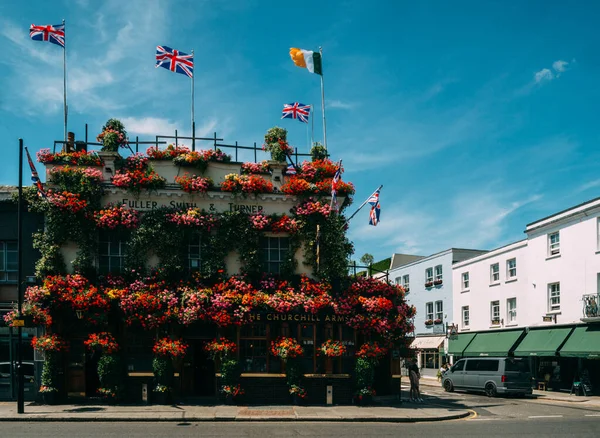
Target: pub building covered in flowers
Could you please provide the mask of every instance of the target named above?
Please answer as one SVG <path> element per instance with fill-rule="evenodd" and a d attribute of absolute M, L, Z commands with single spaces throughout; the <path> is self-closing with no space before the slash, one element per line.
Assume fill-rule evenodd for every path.
<path fill-rule="evenodd" d="M 215 146 L 206 150 L 192 150 L 183 146 L 151 147 L 144 153 L 129 153 L 124 125 L 111 118 L 97 137 L 103 148 L 96 152 L 67 143 L 62 152 L 40 151 L 36 157 L 46 168 L 46 198 L 38 196 L 33 188 L 26 192 L 29 210 L 45 215 L 45 228 L 34 235 L 34 244 L 42 254 L 36 266 L 38 285 L 26 289 L 24 311 L 45 332 L 31 343 L 44 358 L 39 393 L 47 403 L 93 397 L 122 402 L 218 401 L 243 403 L 298 402 L 325 404 L 327 387 L 333 387 L 333 404 L 367 402 L 373 395 L 399 392 L 399 365 L 414 309 L 406 304 L 402 287 L 371 279 L 348 277 L 347 264 L 353 249 L 347 238 L 344 212 L 355 190 L 350 182 L 332 180 L 338 167 L 318 143 L 311 150 L 311 157 L 290 172 L 286 160 L 291 153 L 284 128 L 269 129 L 263 148 L 272 158 L 261 162 L 237 162 Z M 331 203 L 332 183 L 337 190 L 337 203 Z M 5 317 L 7 324 L 17 315 L 14 311 Z"/>

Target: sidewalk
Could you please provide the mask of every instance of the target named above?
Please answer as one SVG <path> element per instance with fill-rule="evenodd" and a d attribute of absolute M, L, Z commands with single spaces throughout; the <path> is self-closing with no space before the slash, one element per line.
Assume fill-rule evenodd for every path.
<path fill-rule="evenodd" d="M 1 402 L 0 407 L 0 421 L 83 421 L 162 422 L 167 421 L 188 422 L 235 421 L 312 421 L 355 422 L 418 422 L 452 420 L 469 416 L 467 409 L 443 409 L 430 407 L 425 403 L 417 405 L 404 405 L 395 407 L 321 406 L 192 406 L 185 405 L 175 406 L 152 405 L 148 406 L 67 405 L 38 405 L 26 403 L 24 414 L 17 414 L 16 402 Z"/>
<path fill-rule="evenodd" d="M 548 400 L 575 403 L 585 403 L 586 406 L 600 406 L 600 397 L 596 396 L 579 396 L 563 392 L 543 391 L 533 389 L 533 396 L 538 400 Z M 434 377 L 427 377 L 423 376 L 420 381 L 421 386 L 441 388 L 441 383 Z"/>

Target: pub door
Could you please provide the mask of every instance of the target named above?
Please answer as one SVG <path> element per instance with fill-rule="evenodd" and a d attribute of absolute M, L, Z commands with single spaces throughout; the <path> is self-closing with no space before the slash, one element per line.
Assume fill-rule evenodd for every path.
<path fill-rule="evenodd" d="M 215 367 L 214 361 L 210 359 L 208 355 L 203 348 L 205 341 L 197 341 L 192 344 L 193 352 L 193 381 L 194 395 L 199 397 L 214 396 L 216 395 Z"/>

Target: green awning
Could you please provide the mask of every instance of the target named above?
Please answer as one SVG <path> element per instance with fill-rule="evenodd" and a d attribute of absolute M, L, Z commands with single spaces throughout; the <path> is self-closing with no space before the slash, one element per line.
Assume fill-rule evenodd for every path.
<path fill-rule="evenodd" d="M 592 359 L 600 359 L 600 325 L 595 325 L 591 326 L 581 326 L 576 328 L 560 350 L 559 353 L 561 357 L 576 357 Z"/>
<path fill-rule="evenodd" d="M 573 329 L 572 327 L 568 328 L 558 328 L 531 330 L 527 333 L 525 337 L 514 351 L 514 356 L 555 356 L 558 350 Z"/>
<path fill-rule="evenodd" d="M 473 340 L 468 346 L 463 353 L 464 356 L 492 356 L 496 357 L 503 356 L 507 356 L 517 341 L 523 333 L 524 330 L 512 330 L 510 331 L 498 331 L 482 333 L 478 333 Z"/>
<path fill-rule="evenodd" d="M 457 339 L 449 338 L 448 350 L 448 354 L 453 355 L 462 356 L 465 349 L 473 339 L 475 337 L 475 333 L 464 333 L 457 335 Z"/>

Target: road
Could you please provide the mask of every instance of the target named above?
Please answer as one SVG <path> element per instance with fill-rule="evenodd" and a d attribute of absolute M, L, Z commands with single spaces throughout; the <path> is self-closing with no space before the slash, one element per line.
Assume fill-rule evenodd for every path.
<path fill-rule="evenodd" d="M 542 399 L 505 397 L 489 398 L 484 395 L 460 392 L 446 393 L 442 388 L 423 386 L 422 391 L 425 402 L 424 405 L 436 406 L 448 408 L 454 407 L 463 409 L 465 408 L 473 410 L 477 415 L 469 421 L 527 420 L 571 419 L 576 420 L 590 419 L 598 421 L 598 436 L 600 436 L 600 406 L 588 406 L 584 403 L 574 402 L 560 402 Z"/>
<path fill-rule="evenodd" d="M 303 437 L 307 436 L 318 437 L 407 437 L 421 438 L 425 436 L 438 437 L 485 438 L 496 438 L 533 436 L 556 437 L 598 437 L 600 428 L 600 418 L 584 417 L 582 418 L 554 418 L 515 420 L 499 419 L 493 423 L 472 419 L 433 423 L 394 424 L 388 423 L 256 423 L 160 423 L 50 423 L 46 422 L 30 423 L 1 423 L 1 428 L 3 437 L 132 437 L 172 437 Z"/>

